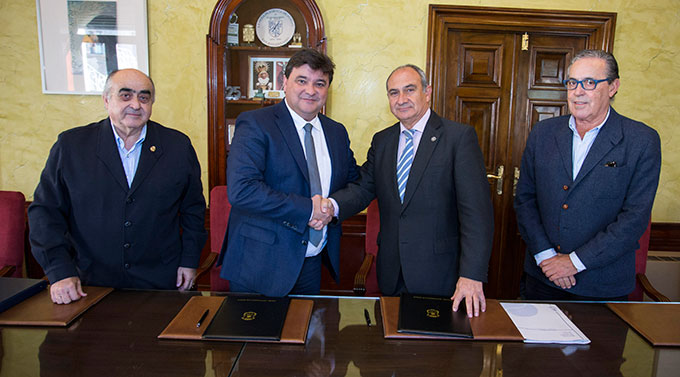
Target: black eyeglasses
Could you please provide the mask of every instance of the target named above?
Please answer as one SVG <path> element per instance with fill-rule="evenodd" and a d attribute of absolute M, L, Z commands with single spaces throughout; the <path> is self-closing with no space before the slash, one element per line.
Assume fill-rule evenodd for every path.
<path fill-rule="evenodd" d="M 609 81 L 609 79 L 602 79 L 598 80 L 591 78 L 586 78 L 582 80 L 578 80 L 571 78 L 572 79 L 563 80 L 563 83 L 568 90 L 575 90 L 580 83 L 584 90 L 592 90 L 596 89 L 597 85 L 601 82 Z"/>

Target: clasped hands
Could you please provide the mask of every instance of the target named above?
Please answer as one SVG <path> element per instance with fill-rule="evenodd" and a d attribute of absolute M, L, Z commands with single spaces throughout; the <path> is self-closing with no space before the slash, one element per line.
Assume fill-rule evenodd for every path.
<path fill-rule="evenodd" d="M 312 197 L 313 208 L 313 212 L 312 219 L 308 222 L 308 226 L 316 230 L 322 230 L 333 218 L 335 209 L 332 203 L 328 198 L 324 198 L 320 195 L 316 195 Z"/>
<path fill-rule="evenodd" d="M 569 289 L 576 284 L 575 275 L 578 271 L 574 266 L 568 254 L 557 254 L 557 255 L 541 262 L 539 266 L 546 277 L 551 281 L 563 289 Z"/>

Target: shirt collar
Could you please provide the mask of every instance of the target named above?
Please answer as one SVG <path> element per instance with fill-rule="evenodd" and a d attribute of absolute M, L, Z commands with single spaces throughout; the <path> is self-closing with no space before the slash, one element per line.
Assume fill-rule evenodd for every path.
<path fill-rule="evenodd" d="M 118 134 L 115 127 L 111 121 L 111 127 L 113 131 L 115 140 L 118 147 L 121 148 L 125 149 L 125 143 L 124 141 Z M 147 127 L 146 123 L 143 127 L 138 140 L 137 140 L 133 146 L 130 150 L 131 151 L 138 145 L 139 145 L 144 142 L 147 131 Z"/>
<path fill-rule="evenodd" d="M 314 117 L 311 121 L 308 121 L 303 118 L 293 110 L 289 106 L 285 98 L 284 97 L 284 102 L 293 120 L 295 126 L 298 131 L 303 129 L 304 125 L 310 122 L 315 129 L 321 130 L 321 124 L 318 115 Z"/>
<path fill-rule="evenodd" d="M 429 119 L 431 114 L 431 110 L 428 108 L 426 112 L 415 124 L 410 130 L 417 131 L 422 134 Z M 402 132 L 408 129 L 401 122 L 400 121 L 400 133 L 404 133 Z"/>
<path fill-rule="evenodd" d="M 591 133 L 595 134 L 599 133 L 599 131 L 606 122 L 607 121 L 611 111 L 611 107 L 609 107 L 608 110 L 607 114 L 605 118 L 602 123 L 585 133 L 587 134 Z M 573 115 L 571 115 L 569 119 L 569 127 L 572 131 L 574 134 L 578 135 L 578 131 L 576 129 L 575 120 Z"/>

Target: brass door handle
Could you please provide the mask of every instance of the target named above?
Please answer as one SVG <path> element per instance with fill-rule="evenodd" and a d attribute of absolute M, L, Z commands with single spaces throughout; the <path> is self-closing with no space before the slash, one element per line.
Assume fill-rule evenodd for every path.
<path fill-rule="evenodd" d="M 503 183 L 504 167 L 505 166 L 501 165 L 497 168 L 497 175 L 487 174 L 487 179 L 495 179 L 497 180 L 496 185 L 496 189 L 497 195 L 502 195 L 503 193 Z"/>

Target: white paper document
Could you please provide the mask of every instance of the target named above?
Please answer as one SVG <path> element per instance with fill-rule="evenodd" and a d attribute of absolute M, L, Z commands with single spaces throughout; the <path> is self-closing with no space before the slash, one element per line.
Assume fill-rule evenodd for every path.
<path fill-rule="evenodd" d="M 524 338 L 526 343 L 549 343 L 572 344 L 588 344 L 591 342 L 556 305 L 552 304 L 516 303 L 500 303 Z"/>

